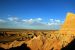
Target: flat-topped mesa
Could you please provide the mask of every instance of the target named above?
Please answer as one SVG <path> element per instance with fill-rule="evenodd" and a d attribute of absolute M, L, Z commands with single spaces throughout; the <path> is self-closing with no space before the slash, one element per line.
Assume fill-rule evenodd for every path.
<path fill-rule="evenodd" d="M 69 13 L 68 12 L 64 23 L 60 30 L 60 33 L 70 33 L 73 34 L 71 33 L 75 34 L 75 14 Z"/>

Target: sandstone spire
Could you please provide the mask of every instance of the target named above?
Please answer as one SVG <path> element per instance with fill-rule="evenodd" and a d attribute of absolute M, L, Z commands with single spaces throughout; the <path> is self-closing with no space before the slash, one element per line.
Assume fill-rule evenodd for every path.
<path fill-rule="evenodd" d="M 64 23 L 60 30 L 60 32 L 64 33 L 68 33 L 68 32 L 72 34 L 75 34 L 75 14 L 69 13 L 68 12 Z"/>
<path fill-rule="evenodd" d="M 63 47 L 64 47 L 69 43 L 75 38 L 75 14 L 69 13 L 68 12 L 64 23 L 59 31 L 59 36 L 60 42 L 61 42 Z"/>

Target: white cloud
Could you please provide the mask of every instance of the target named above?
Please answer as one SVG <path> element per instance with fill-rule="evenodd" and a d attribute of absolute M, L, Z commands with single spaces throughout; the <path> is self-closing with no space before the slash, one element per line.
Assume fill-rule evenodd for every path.
<path fill-rule="evenodd" d="M 50 21 L 53 21 L 55 19 L 50 19 Z"/>
<path fill-rule="evenodd" d="M 41 18 L 37 18 L 38 21 L 41 21 L 43 19 Z"/>
<path fill-rule="evenodd" d="M 27 20 L 28 23 L 31 24 L 34 22 L 33 19 L 31 19 Z"/>
<path fill-rule="evenodd" d="M 23 19 L 22 22 L 32 25 L 40 25 L 41 26 L 42 25 L 47 26 L 58 25 L 58 26 L 62 24 L 62 21 L 61 20 L 51 19 L 50 18 L 50 22 L 47 22 L 47 24 L 42 22 L 41 20 L 44 20 L 41 18 L 38 18 L 34 19 Z"/>
<path fill-rule="evenodd" d="M 58 20 L 56 20 L 54 21 L 60 23 L 62 21 Z"/>
<path fill-rule="evenodd" d="M 16 17 L 9 17 L 8 20 L 11 21 L 18 21 L 18 18 Z"/>
<path fill-rule="evenodd" d="M 52 23 L 48 23 L 48 25 L 52 25 Z"/>
<path fill-rule="evenodd" d="M 26 22 L 28 20 L 24 19 L 23 18 L 22 22 Z"/>
<path fill-rule="evenodd" d="M 49 25 L 60 25 L 64 22 L 58 19 L 50 19 L 50 22 L 46 23 Z"/>
<path fill-rule="evenodd" d="M 1 19 L 0 18 L 0 23 L 2 23 L 7 22 L 5 20 Z"/>
<path fill-rule="evenodd" d="M 22 21 L 23 23 L 32 24 L 34 22 L 33 19 L 23 19 Z"/>
<path fill-rule="evenodd" d="M 50 21 L 53 21 L 53 19 L 50 19 Z"/>
<path fill-rule="evenodd" d="M 22 19 L 21 20 L 19 18 L 16 17 L 9 17 L 9 18 L 7 18 L 8 20 L 0 19 L 0 22 L 2 24 L 1 22 L 6 22 L 7 21 L 7 23 L 9 24 L 10 27 L 12 26 L 10 24 L 13 24 L 14 27 L 16 25 L 16 27 L 19 26 L 23 28 L 23 27 L 26 27 L 26 28 L 31 26 L 31 27 L 34 27 L 35 28 L 35 26 L 37 27 L 38 26 L 39 28 L 44 28 L 45 29 L 45 28 L 48 28 L 49 29 L 49 28 L 52 28 L 59 26 L 64 22 L 58 19 L 50 19 L 50 21 L 46 23 L 45 22 L 42 22 L 43 19 L 42 18 L 35 18 L 35 19 L 33 19 L 31 18 L 31 19 Z M 8 25 L 5 23 L 5 25 Z M 17 23 L 15 23 L 16 21 Z M 26 27 L 26 26 L 28 26 Z M 9 22 L 8 21 L 9 21 Z M 4 23 L 3 24 L 4 24 Z M 37 28 L 36 29 L 37 29 Z"/>
<path fill-rule="evenodd" d="M 57 23 L 48 23 L 48 25 L 60 25 Z"/>
<path fill-rule="evenodd" d="M 32 22 L 33 20 L 34 19 L 29 19 L 28 22 Z"/>
<path fill-rule="evenodd" d="M 59 23 L 62 22 L 58 19 L 50 19 L 50 22 L 57 22 Z"/>
<path fill-rule="evenodd" d="M 36 23 L 41 21 L 43 19 L 41 18 L 38 18 L 34 19 L 24 19 L 21 21 L 29 24 L 32 24 L 36 22 Z"/>

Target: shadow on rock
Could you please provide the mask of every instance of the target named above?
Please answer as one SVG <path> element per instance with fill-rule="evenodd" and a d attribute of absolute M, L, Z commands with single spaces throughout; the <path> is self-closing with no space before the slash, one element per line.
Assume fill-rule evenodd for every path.
<path fill-rule="evenodd" d="M 75 38 L 72 42 L 71 40 L 71 43 L 70 43 L 65 47 L 60 50 L 75 50 Z"/>
<path fill-rule="evenodd" d="M 22 44 L 21 46 L 8 49 L 5 50 L 31 50 L 28 46 L 27 48 L 27 44 Z M 4 50 L 6 49 L 0 48 L 0 50 Z"/>

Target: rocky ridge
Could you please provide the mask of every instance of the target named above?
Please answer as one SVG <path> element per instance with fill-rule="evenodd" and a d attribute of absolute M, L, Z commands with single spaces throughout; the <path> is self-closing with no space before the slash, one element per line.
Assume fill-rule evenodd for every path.
<path fill-rule="evenodd" d="M 16 41 L 11 42 L 3 44 L 4 43 L 0 43 L 0 47 L 3 48 L 8 49 L 14 47 L 20 46 L 25 43 L 26 45 L 27 43 L 28 48 L 29 46 L 31 50 L 61 50 L 61 48 L 65 47 L 67 45 L 74 39 L 75 39 L 75 22 L 74 24 L 75 18 L 75 14 L 69 13 L 68 13 L 65 20 L 64 24 L 62 25 L 60 30 L 56 31 L 51 33 L 52 32 L 43 32 L 45 33 L 41 32 L 43 33 L 39 32 L 37 33 L 39 34 L 34 35 L 33 38 L 30 39 L 26 41 L 24 39 L 23 42 L 21 38 L 21 41 L 16 40 Z"/>

